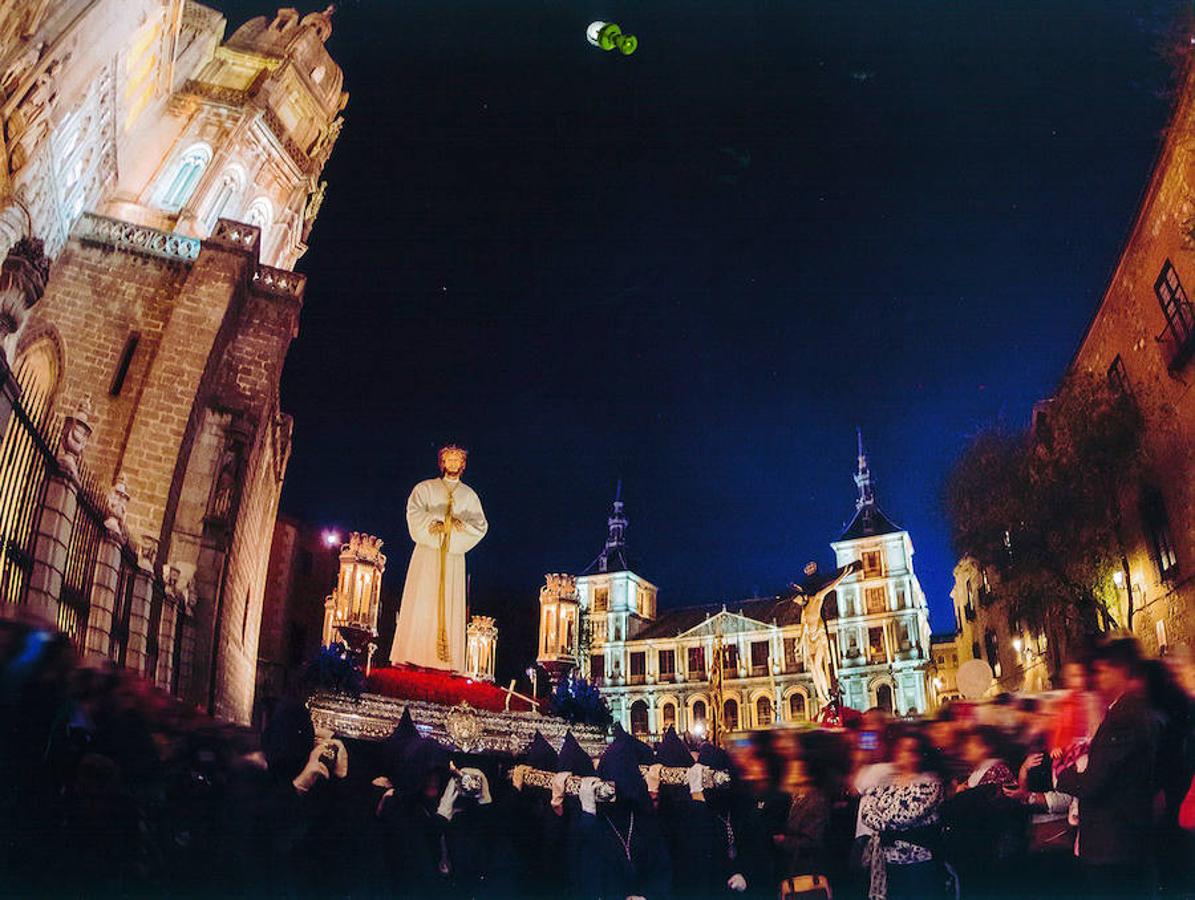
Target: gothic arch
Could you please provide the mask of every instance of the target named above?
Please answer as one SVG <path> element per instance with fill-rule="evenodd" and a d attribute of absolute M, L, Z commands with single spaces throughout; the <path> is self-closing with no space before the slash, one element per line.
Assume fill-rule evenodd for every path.
<path fill-rule="evenodd" d="M 260 195 L 253 200 L 246 208 L 243 220 L 246 224 L 258 227 L 262 234 L 262 242 L 264 243 L 266 235 L 273 224 L 274 218 L 274 212 L 273 205 L 267 197 Z"/>
<path fill-rule="evenodd" d="M 46 321 L 29 328 L 20 337 L 13 370 L 23 392 L 26 411 L 36 419 L 42 414 L 42 410 L 51 411 L 57 400 L 66 366 L 65 353 L 61 337 L 56 327 Z"/>
<path fill-rule="evenodd" d="M 209 197 L 202 221 L 205 229 L 210 232 L 220 218 L 228 218 L 245 187 L 246 177 L 244 169 L 238 163 L 232 163 L 224 169 L 209 190 Z"/>
<path fill-rule="evenodd" d="M 154 194 L 155 204 L 167 212 L 177 212 L 189 201 L 213 156 L 212 148 L 206 141 L 199 141 L 188 146 L 185 150 L 178 154 L 159 179 Z"/>

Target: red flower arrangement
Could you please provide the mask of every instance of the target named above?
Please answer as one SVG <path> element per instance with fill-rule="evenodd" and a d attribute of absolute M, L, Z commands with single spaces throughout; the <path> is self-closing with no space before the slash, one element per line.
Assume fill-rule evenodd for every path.
<path fill-rule="evenodd" d="M 507 692 L 493 684 L 440 670 L 407 665 L 374 669 L 366 681 L 366 691 L 400 699 L 425 701 L 447 705 L 456 705 L 463 701 L 476 709 L 499 712 L 506 709 Z M 509 709 L 512 713 L 532 710 L 530 702 L 517 696 L 511 696 Z"/>

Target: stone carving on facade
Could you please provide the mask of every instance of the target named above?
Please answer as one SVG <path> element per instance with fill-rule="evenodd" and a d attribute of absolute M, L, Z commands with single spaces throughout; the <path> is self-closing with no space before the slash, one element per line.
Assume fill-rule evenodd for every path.
<path fill-rule="evenodd" d="M 0 73 L 0 93 L 6 99 L 13 95 L 27 75 L 39 61 L 45 46 L 44 41 L 34 45 L 29 46 L 10 62 Z"/>
<path fill-rule="evenodd" d="M 147 535 L 143 535 L 136 543 L 136 549 L 139 566 L 143 569 L 152 572 L 158 554 L 159 544 L 158 538 Z"/>
<path fill-rule="evenodd" d="M 242 447 L 239 442 L 229 440 L 221 454 L 219 466 L 214 484 L 207 515 L 208 521 L 227 522 L 232 512 L 241 472 Z"/>
<path fill-rule="evenodd" d="M 125 473 L 119 472 L 107 495 L 105 510 L 106 517 L 104 523 L 105 527 L 112 533 L 123 537 L 127 535 L 125 523 L 125 519 L 130 498 Z"/>
<path fill-rule="evenodd" d="M 49 274 L 49 261 L 45 255 L 43 241 L 34 237 L 27 237 L 19 240 L 10 250 L 0 267 L 0 349 L 5 353 L 5 361 L 11 363 L 17 341 L 28 317 L 29 311 L 40 299 L 44 293 Z"/>
<path fill-rule="evenodd" d="M 315 221 L 322 207 L 325 197 L 328 184 L 326 180 L 322 180 L 315 187 L 308 196 L 303 215 L 304 227 L 304 236 L 308 233 Z"/>
<path fill-rule="evenodd" d="M 337 116 L 326 128 L 322 130 L 316 139 L 309 153 L 311 157 L 322 164 L 327 159 L 340 135 L 344 124 L 344 118 Z"/>
<path fill-rule="evenodd" d="M 60 468 L 76 482 L 80 481 L 80 466 L 82 457 L 92 432 L 91 418 L 93 411 L 92 402 L 89 394 L 85 394 L 74 414 L 66 417 L 64 424 L 57 461 Z"/>
<path fill-rule="evenodd" d="M 22 41 L 34 36 L 44 20 L 49 4 L 49 0 L 22 0 L 22 2 L 6 3 L 0 14 L 0 57 L 6 56 Z"/>
<path fill-rule="evenodd" d="M 24 167 L 50 133 L 50 121 L 57 98 L 56 74 L 61 65 L 60 61 L 56 60 L 37 77 L 21 98 L 5 124 L 6 138 L 9 149 L 9 171 L 14 174 Z"/>
<path fill-rule="evenodd" d="M 80 239 L 113 247 L 123 248 L 180 262 L 191 262 L 198 258 L 202 242 L 197 238 L 159 230 L 94 214 L 85 214 L 81 217 L 76 233 Z"/>

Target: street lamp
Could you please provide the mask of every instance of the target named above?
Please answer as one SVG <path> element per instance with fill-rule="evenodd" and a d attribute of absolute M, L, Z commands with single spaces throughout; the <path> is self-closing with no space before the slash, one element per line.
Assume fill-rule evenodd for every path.
<path fill-rule="evenodd" d="M 340 534 L 334 530 L 329 529 L 323 532 L 323 540 L 326 546 L 330 547 L 335 547 L 342 543 Z"/>
<path fill-rule="evenodd" d="M 1125 580 L 1123 571 L 1118 569 L 1114 572 L 1112 577 L 1115 585 L 1118 589 L 1123 588 Z"/>

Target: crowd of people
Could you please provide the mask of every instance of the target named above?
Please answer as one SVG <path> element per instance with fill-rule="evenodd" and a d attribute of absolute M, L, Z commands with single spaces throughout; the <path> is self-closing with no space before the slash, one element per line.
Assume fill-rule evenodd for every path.
<path fill-rule="evenodd" d="M 569 735 L 558 751 L 539 735 L 519 759 L 451 752 L 425 735 L 407 715 L 385 742 L 358 742 L 316 732 L 300 696 L 279 703 L 261 735 L 203 717 L 122 670 L 81 667 L 65 639 L 34 626 L 0 623 L 0 707 L 6 735 L 0 747 L 0 890 L 7 896 L 309 896 L 662 898 L 759 897 L 931 900 L 948 897 L 1195 897 L 1195 674 L 1185 654 L 1147 661 L 1130 639 L 1113 640 L 1064 670 L 1065 688 L 1051 695 L 947 706 L 930 720 L 896 720 L 874 708 L 842 728 L 760 731 L 722 747 L 669 732 L 654 747 L 620 729 L 596 761 Z"/>

